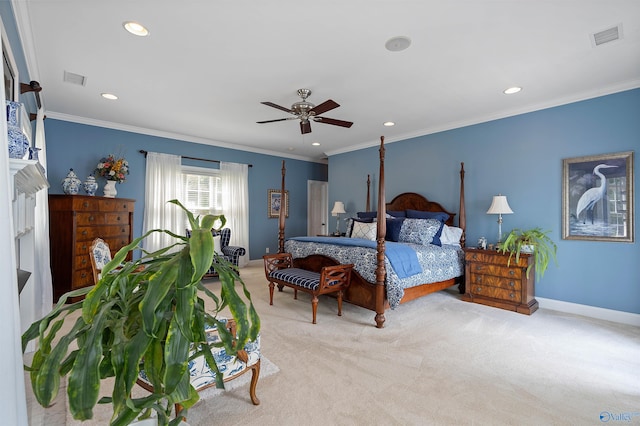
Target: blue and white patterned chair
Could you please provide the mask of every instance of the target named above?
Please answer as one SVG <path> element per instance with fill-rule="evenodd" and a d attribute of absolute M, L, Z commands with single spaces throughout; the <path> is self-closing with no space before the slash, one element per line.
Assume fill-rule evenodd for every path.
<path fill-rule="evenodd" d="M 239 264 L 239 257 L 246 255 L 246 249 L 242 247 L 229 245 L 231 237 L 231 228 L 224 228 L 219 231 L 212 230 L 213 237 L 220 236 L 220 251 L 218 254 L 235 266 L 238 274 L 240 273 L 238 268 Z M 218 277 L 218 274 L 215 269 L 215 262 L 203 277 L 204 278 Z M 188 238 L 191 234 L 191 230 L 187 228 L 186 233 Z"/>
<path fill-rule="evenodd" d="M 259 405 L 260 402 L 256 395 L 256 388 L 259 377 L 261 356 L 260 351 L 260 335 L 258 334 L 256 340 L 247 342 L 242 350 L 239 350 L 235 356 L 229 355 L 223 347 L 212 348 L 212 354 L 219 371 L 222 375 L 223 382 L 227 382 L 236 378 L 247 372 L 252 370 L 252 376 L 249 391 L 251 400 L 254 405 Z M 204 356 L 200 356 L 190 361 L 188 365 L 191 384 L 198 393 L 203 390 L 216 385 L 216 373 L 211 370 L 206 362 Z M 208 344 L 220 341 L 217 328 L 213 326 L 205 329 Z M 153 393 L 153 388 L 144 371 L 141 370 L 138 377 L 138 384 Z M 234 319 L 219 318 L 220 321 L 226 324 L 226 328 L 234 335 L 236 327 Z M 179 412 L 181 408 L 177 407 L 175 411 Z"/>
<path fill-rule="evenodd" d="M 101 272 L 105 265 L 112 260 L 111 252 L 109 246 L 105 241 L 100 238 L 95 238 L 90 248 L 90 258 L 92 266 L 94 280 L 94 284 L 97 284 L 101 276 Z"/>

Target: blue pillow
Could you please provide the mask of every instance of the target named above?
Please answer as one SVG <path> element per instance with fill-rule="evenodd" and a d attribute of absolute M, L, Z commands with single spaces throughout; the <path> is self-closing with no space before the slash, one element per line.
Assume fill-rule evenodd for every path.
<path fill-rule="evenodd" d="M 362 219 L 365 218 L 376 218 L 377 216 L 377 211 L 371 211 L 367 212 L 357 212 L 357 217 Z M 406 217 L 406 215 L 404 211 L 386 211 L 387 214 L 394 217 Z"/>
<path fill-rule="evenodd" d="M 385 238 L 387 241 L 398 242 L 401 229 L 404 218 L 386 218 L 386 234 Z"/>
<path fill-rule="evenodd" d="M 399 237 L 399 242 L 404 242 L 425 245 L 434 244 L 433 238 L 439 230 L 441 230 L 443 223 L 436 219 L 425 219 L 407 218 L 403 221 Z"/>
<path fill-rule="evenodd" d="M 429 219 L 436 219 L 445 222 L 449 219 L 449 214 L 442 212 L 416 211 L 418 210 L 406 210 L 406 214 L 408 218 Z"/>
<path fill-rule="evenodd" d="M 367 212 L 357 212 L 357 216 L 359 219 L 372 218 L 376 218 L 377 216 L 377 211 L 371 211 Z"/>
<path fill-rule="evenodd" d="M 397 218 L 402 218 L 406 217 L 406 212 L 404 211 L 387 211 L 387 214 Z"/>

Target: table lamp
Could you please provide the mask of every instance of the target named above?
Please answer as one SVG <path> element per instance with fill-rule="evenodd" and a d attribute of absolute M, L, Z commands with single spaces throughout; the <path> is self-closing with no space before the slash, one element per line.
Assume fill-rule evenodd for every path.
<path fill-rule="evenodd" d="M 333 208 L 331 212 L 332 216 L 337 217 L 337 226 L 335 235 L 340 235 L 339 225 L 340 221 L 340 214 L 345 214 L 346 212 L 344 207 L 344 203 L 340 201 L 336 201 Z"/>
<path fill-rule="evenodd" d="M 498 246 L 501 242 L 502 238 L 502 232 L 501 228 L 502 224 L 502 214 L 512 214 L 513 212 L 508 204 L 506 196 L 500 195 L 494 196 L 491 205 L 488 210 L 487 214 L 499 214 L 498 223 Z"/>

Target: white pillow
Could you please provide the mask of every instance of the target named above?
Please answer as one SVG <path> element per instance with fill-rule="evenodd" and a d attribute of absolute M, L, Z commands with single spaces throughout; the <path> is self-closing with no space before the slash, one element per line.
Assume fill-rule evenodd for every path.
<path fill-rule="evenodd" d="M 354 221 L 352 230 L 351 234 L 351 238 L 358 238 L 376 241 L 377 231 L 377 223 L 373 222 L 369 223 Z"/>
<path fill-rule="evenodd" d="M 440 239 L 442 244 L 456 245 L 460 246 L 460 239 L 462 235 L 463 231 L 461 228 L 448 226 L 445 224 L 443 227 Z"/>
<path fill-rule="evenodd" d="M 216 254 L 221 255 L 222 255 L 221 248 L 221 236 L 219 235 L 217 235 L 213 237 L 214 245 L 214 250 Z"/>

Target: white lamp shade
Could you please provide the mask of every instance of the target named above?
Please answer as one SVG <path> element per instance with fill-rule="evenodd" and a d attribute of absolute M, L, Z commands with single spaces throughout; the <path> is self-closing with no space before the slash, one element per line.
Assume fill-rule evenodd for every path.
<path fill-rule="evenodd" d="M 488 210 L 486 214 L 512 214 L 513 212 L 508 204 L 506 196 L 499 195 L 497 196 L 493 196 L 493 199 L 491 205 Z"/>
<path fill-rule="evenodd" d="M 346 213 L 344 206 L 344 203 L 340 201 L 336 201 L 332 210 L 331 213 L 333 216 L 337 216 L 338 214 L 342 214 Z"/>

